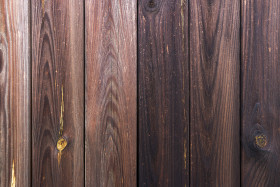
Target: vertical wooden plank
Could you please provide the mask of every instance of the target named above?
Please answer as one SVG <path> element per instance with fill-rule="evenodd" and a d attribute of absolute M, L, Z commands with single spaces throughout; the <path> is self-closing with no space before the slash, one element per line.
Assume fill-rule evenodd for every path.
<path fill-rule="evenodd" d="M 85 18 L 86 32 L 86 154 L 86 186 L 136 186 L 136 109 L 136 9 L 136 0 L 108 0 L 104 1 L 96 0 L 86 0 Z"/>
<path fill-rule="evenodd" d="M 189 186 L 189 84 L 188 27 L 188 1 L 184 0 L 140 0 L 138 12 L 138 40 L 139 44 L 138 55 L 139 59 L 138 70 L 138 77 L 139 85 L 138 89 L 139 115 L 139 186 Z"/>
<path fill-rule="evenodd" d="M 29 35 L 30 20 L 29 1 L 5 0 L 0 0 L 0 186 L 30 186 L 30 121 L 31 117 L 30 102 L 30 50 L 30 33 Z"/>
<path fill-rule="evenodd" d="M 240 95 L 239 91 L 240 59 L 240 2 L 228 0 L 212 0 L 210 1 L 200 0 L 190 1 L 190 40 L 191 104 L 191 159 L 191 186 L 240 186 L 240 137 L 239 133 L 240 125 Z"/>
<path fill-rule="evenodd" d="M 277 0 L 269 0 L 265 1 L 253 0 L 250 1 L 242 0 L 242 77 L 243 85 L 242 98 L 243 103 L 242 108 L 242 130 L 243 138 L 242 161 L 242 186 L 280 186 L 280 177 L 279 179 L 280 165 L 279 159 L 280 153 L 280 111 L 280 76 L 279 72 L 280 66 L 279 60 L 280 56 L 280 2 Z"/>
<path fill-rule="evenodd" d="M 84 75 L 84 36 L 83 1 L 77 0 L 66 1 L 56 0 L 32 0 L 32 150 L 32 186 L 84 186 Z"/>

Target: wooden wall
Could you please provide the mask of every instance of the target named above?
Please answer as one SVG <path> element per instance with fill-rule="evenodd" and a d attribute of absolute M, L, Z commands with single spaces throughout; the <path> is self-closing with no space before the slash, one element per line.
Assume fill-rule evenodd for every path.
<path fill-rule="evenodd" d="M 280 68 L 280 2 L 276 0 L 131 0 L 28 0 L 24 1 L 10 0 L 0 0 L 0 186 L 80 186 L 212 186 L 280 186 L 280 179 L 277 175 L 280 171 L 280 116 L 280 76 L 278 72 Z"/>

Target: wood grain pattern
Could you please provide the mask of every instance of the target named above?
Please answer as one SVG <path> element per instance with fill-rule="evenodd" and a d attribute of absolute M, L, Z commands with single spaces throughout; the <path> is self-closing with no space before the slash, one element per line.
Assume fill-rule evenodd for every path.
<path fill-rule="evenodd" d="M 94 0 L 86 0 L 85 18 L 86 30 L 86 154 L 86 186 L 136 186 L 136 118 L 136 25 L 136 0 L 108 0 L 104 1 Z"/>
<path fill-rule="evenodd" d="M 279 60 L 280 56 L 280 2 L 276 0 L 259 1 L 255 0 L 248 1 L 242 0 L 242 79 L 243 83 L 242 98 L 242 130 L 243 138 L 242 161 L 242 185 L 246 187 L 249 186 L 280 186 L 280 180 L 279 176 L 280 168 L 280 163 L 279 159 L 280 153 L 280 100 L 280 76 L 279 72 L 280 66 Z"/>
<path fill-rule="evenodd" d="M 240 103 L 239 82 L 240 56 L 240 2 L 228 0 L 197 0 L 195 1 L 190 1 L 190 44 L 191 100 L 190 107 L 191 105 L 191 141 L 190 145 L 191 155 L 191 177 L 190 175 L 191 186 L 240 186 L 240 137 L 239 133 L 240 125 L 240 117 L 239 113 Z"/>
<path fill-rule="evenodd" d="M 30 123 L 31 113 L 30 106 L 30 77 L 30 52 L 29 43 L 30 38 L 29 3 L 15 0 L 0 0 L 0 186 L 30 186 Z"/>
<path fill-rule="evenodd" d="M 75 0 L 69 1 L 51 0 L 32 0 L 32 95 L 32 186 L 84 186 L 84 75 L 84 48 L 83 1 Z M 58 141 L 62 144 L 57 145 Z"/>
<path fill-rule="evenodd" d="M 139 170 L 139 186 L 189 186 L 189 100 L 189 82 L 188 39 L 188 1 L 184 0 L 140 0 L 138 12 L 138 60 L 138 77 L 139 83 L 138 87 L 139 117 L 139 160 L 138 164 Z"/>

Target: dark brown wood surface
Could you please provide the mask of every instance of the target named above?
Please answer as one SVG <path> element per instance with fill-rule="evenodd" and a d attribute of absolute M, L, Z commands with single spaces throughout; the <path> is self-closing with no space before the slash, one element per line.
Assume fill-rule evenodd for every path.
<path fill-rule="evenodd" d="M 103 0 L 28 0 L 24 1 L 10 0 L 0 0 L 0 186 L 128 186 L 233 186 L 280 186 L 280 98 L 280 5 L 279 0 Z"/>
<path fill-rule="evenodd" d="M 85 164 L 86 170 L 86 186 L 136 186 L 137 182 L 136 177 L 136 155 L 137 147 L 136 140 L 137 117 L 136 111 L 137 105 L 136 90 L 137 86 L 136 77 L 136 47 L 137 41 L 136 34 L 136 10 L 137 0 L 108 0 L 104 1 L 96 0 L 86 0 L 85 10 L 86 40 L 86 143 L 86 148 L 85 152 L 86 156 Z"/>
<path fill-rule="evenodd" d="M 138 87 L 139 117 L 138 125 L 139 143 L 138 169 L 139 173 L 139 186 L 189 186 L 189 81 L 188 40 L 188 1 L 184 0 L 140 0 L 138 12 L 138 79 L 139 83 Z"/>
<path fill-rule="evenodd" d="M 240 88 L 239 90 L 240 83 L 239 79 L 240 73 L 240 2 L 228 0 L 213 0 L 209 1 L 201 0 L 190 1 L 190 63 L 191 81 L 190 96 L 191 115 L 190 131 L 191 135 L 190 150 L 191 154 L 190 159 L 191 164 L 190 171 L 190 176 L 191 186 L 239 186 L 240 182 L 240 137 L 239 133 L 240 125 Z"/>
<path fill-rule="evenodd" d="M 280 180 L 279 176 L 280 170 L 280 108 L 280 76 L 279 72 L 280 66 L 280 13 L 280 2 L 277 0 L 270 0 L 264 1 L 252 0 L 250 1 L 242 0 L 242 79 L 243 83 L 242 90 L 242 132 L 243 136 L 242 163 L 242 186 L 248 187 L 251 186 L 280 186 Z"/>
<path fill-rule="evenodd" d="M 30 82 L 31 78 L 30 71 L 30 24 L 29 17 L 30 13 L 29 6 L 30 6 L 29 2 L 25 2 L 13 0 L 0 0 L 0 186 L 30 186 L 30 162 L 31 158 L 30 151 L 30 124 L 31 114 L 30 105 L 31 101 L 30 98 L 31 94 L 30 87 Z"/>
<path fill-rule="evenodd" d="M 83 1 L 77 0 L 70 1 L 52 0 L 31 0 L 32 20 L 32 186 L 84 186 L 84 40 Z"/>

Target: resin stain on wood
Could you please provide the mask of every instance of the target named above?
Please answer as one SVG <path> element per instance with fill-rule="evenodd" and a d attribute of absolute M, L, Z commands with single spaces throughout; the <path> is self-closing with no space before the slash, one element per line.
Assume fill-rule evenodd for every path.
<path fill-rule="evenodd" d="M 16 182 L 15 171 L 14 165 L 14 161 L 13 159 L 12 170 L 12 176 L 11 183 L 11 187 L 15 187 L 16 186 Z"/>
<path fill-rule="evenodd" d="M 63 90 L 63 86 L 62 84 L 61 91 L 61 107 L 60 112 L 61 110 L 60 115 L 60 122 L 59 135 L 60 137 L 58 141 L 57 141 L 58 159 L 57 157 L 58 161 L 58 165 L 60 165 L 61 157 L 62 157 L 62 153 L 63 149 L 67 146 L 67 141 L 63 136 L 64 118 L 63 120 L 64 116 L 64 99 Z"/>
<path fill-rule="evenodd" d="M 67 145 L 67 141 L 64 137 L 60 137 L 57 143 L 58 157 L 57 155 L 58 159 L 57 157 L 58 161 L 58 165 L 60 165 L 62 155 L 62 151 L 64 150 Z"/>
<path fill-rule="evenodd" d="M 61 102 L 60 117 L 60 124 L 59 135 L 62 136 L 63 134 L 64 120 L 63 121 L 64 115 L 64 99 L 63 90 L 63 86 L 62 84 L 61 91 Z"/>

